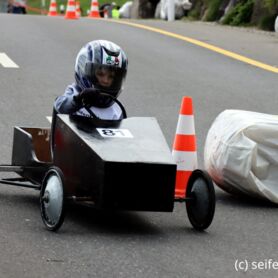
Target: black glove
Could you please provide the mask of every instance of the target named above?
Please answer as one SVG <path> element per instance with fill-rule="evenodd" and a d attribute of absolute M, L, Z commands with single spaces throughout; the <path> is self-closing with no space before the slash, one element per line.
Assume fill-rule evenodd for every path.
<path fill-rule="evenodd" d="M 86 107 L 88 108 L 92 106 L 103 108 L 105 108 L 111 106 L 114 102 L 115 97 L 114 96 L 107 93 L 101 92 L 102 91 L 95 89 L 91 88 L 89 89 L 85 89 L 80 93 L 76 96 L 73 97 L 74 100 L 78 108 L 81 107 Z"/>
<path fill-rule="evenodd" d="M 75 102 L 78 107 L 89 107 L 93 105 L 98 97 L 98 91 L 92 88 L 88 89 L 84 89 L 82 92 L 75 96 L 73 98 Z"/>

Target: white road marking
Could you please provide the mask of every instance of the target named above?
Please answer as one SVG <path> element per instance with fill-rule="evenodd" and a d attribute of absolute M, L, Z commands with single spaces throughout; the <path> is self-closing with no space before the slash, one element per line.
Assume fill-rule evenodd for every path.
<path fill-rule="evenodd" d="M 19 68 L 19 66 L 10 59 L 7 54 L 4 53 L 0 53 L 0 65 L 1 63 L 3 67 L 8 68 Z"/>

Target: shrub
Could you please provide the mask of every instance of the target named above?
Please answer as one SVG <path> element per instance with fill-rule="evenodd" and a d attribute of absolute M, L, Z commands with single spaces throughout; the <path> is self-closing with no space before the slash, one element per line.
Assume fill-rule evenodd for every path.
<path fill-rule="evenodd" d="M 278 0 L 263 0 L 264 6 L 268 9 L 270 13 L 275 13 L 275 9 L 277 13 L 278 5 Z"/>
<path fill-rule="evenodd" d="M 188 17 L 191 19 L 196 20 L 200 19 L 201 15 L 202 3 L 202 1 L 195 1 L 193 8 L 188 12 Z"/>
<path fill-rule="evenodd" d="M 249 23 L 252 15 L 254 3 L 254 0 L 249 0 L 245 1 L 242 1 L 237 4 L 225 17 L 222 22 L 224 24 L 228 24 L 236 26 L 241 25 L 243 25 Z"/>
<path fill-rule="evenodd" d="M 270 31 L 274 31 L 274 28 L 276 16 L 275 14 L 271 15 L 266 15 L 261 18 L 259 22 L 258 27 L 263 30 Z"/>
<path fill-rule="evenodd" d="M 206 13 L 204 17 L 204 20 L 207 21 L 213 21 L 218 20 L 220 16 L 219 15 L 219 9 L 222 2 L 222 0 L 210 0 L 208 3 L 208 5 Z"/>

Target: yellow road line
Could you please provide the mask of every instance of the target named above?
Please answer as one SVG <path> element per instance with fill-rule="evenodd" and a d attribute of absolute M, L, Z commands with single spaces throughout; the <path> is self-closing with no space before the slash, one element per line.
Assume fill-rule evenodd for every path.
<path fill-rule="evenodd" d="M 191 43 L 210 50 L 221 54 L 240 61 L 260 68 L 271 72 L 278 73 L 278 68 L 246 57 L 235 53 L 207 43 L 194 39 L 174 33 L 157 28 L 131 22 L 120 20 L 108 20 L 116 23 L 123 24 L 143 29 L 158 33 L 178 39 Z"/>

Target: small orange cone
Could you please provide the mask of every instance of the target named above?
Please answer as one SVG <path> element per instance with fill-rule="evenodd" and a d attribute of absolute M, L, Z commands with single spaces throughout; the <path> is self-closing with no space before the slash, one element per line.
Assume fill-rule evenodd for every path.
<path fill-rule="evenodd" d="M 180 110 L 180 113 L 177 126 L 175 139 L 174 140 L 172 154 L 177 165 L 176 181 L 175 192 L 175 198 L 184 198 L 189 177 L 194 169 L 197 169 L 197 148 L 195 130 L 193 111 L 193 103 L 191 97 L 183 97 Z"/>
<path fill-rule="evenodd" d="M 76 14 L 78 18 L 81 17 L 80 1 L 76 1 Z"/>
<path fill-rule="evenodd" d="M 91 3 L 91 9 L 89 14 L 88 17 L 95 18 L 100 18 L 99 9 L 99 7 L 98 0 L 92 0 Z"/>
<path fill-rule="evenodd" d="M 57 9 L 56 0 L 51 0 L 49 8 L 48 16 L 58 16 Z"/>
<path fill-rule="evenodd" d="M 68 0 L 67 6 L 66 13 L 64 17 L 66 19 L 78 19 L 77 15 L 76 14 L 76 7 L 75 0 Z"/>

